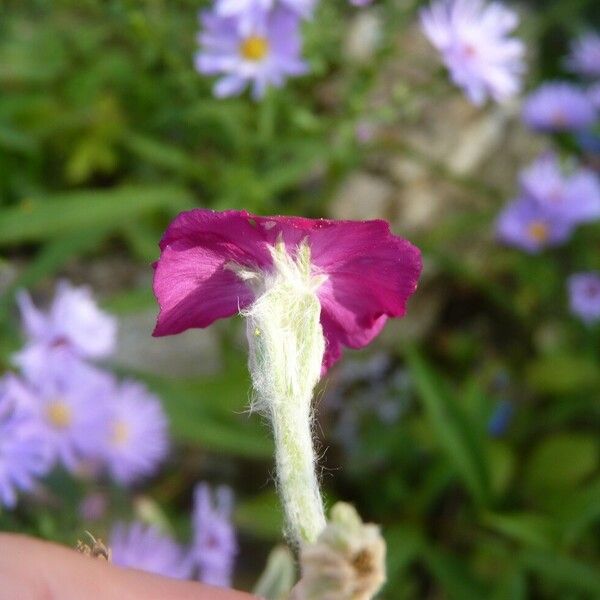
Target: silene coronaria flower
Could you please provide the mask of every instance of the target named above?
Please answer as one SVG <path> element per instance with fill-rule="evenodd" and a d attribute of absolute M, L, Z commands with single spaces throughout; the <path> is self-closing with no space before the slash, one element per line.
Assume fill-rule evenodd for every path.
<path fill-rule="evenodd" d="M 34 410 L 34 400 L 25 384 L 13 375 L 9 374 L 0 379 L 0 507 L 15 508 L 18 491 L 24 492 L 31 491 L 39 478 L 47 474 L 52 465 L 51 447 Z"/>
<path fill-rule="evenodd" d="M 323 366 L 325 370 L 340 358 L 342 347 L 361 348 L 371 342 L 381 331 L 389 317 L 402 317 L 405 313 L 408 300 L 415 290 L 421 270 L 420 252 L 409 242 L 392 234 L 387 222 L 380 220 L 356 222 L 278 216 L 268 217 L 256 216 L 244 211 L 231 210 L 220 212 L 197 209 L 179 215 L 169 227 L 160 243 L 161 256 L 155 267 L 154 292 L 161 307 L 154 335 L 161 336 L 179 333 L 190 328 L 206 327 L 218 319 L 232 316 L 248 308 L 278 271 L 287 271 L 294 284 L 313 288 L 321 304 L 320 320 L 326 342 Z"/>
<path fill-rule="evenodd" d="M 296 217 L 262 217 L 235 210 L 220 212 L 198 209 L 178 215 L 160 242 L 161 255 L 155 269 L 154 290 L 161 308 L 154 335 L 174 334 L 193 327 L 205 327 L 218 319 L 241 313 L 245 318 L 249 352 L 249 367 L 254 392 L 252 405 L 271 420 L 274 436 L 279 492 L 283 499 L 289 536 L 298 543 L 314 541 L 325 525 L 325 516 L 314 466 L 316 461 L 312 444 L 311 417 L 313 391 L 323 372 L 340 357 L 342 346 L 357 348 L 365 346 L 381 331 L 388 317 L 404 316 L 408 299 L 415 290 L 421 269 L 420 252 L 407 241 L 392 235 L 385 221 L 362 222 L 317 220 Z"/>
<path fill-rule="evenodd" d="M 115 525 L 109 538 L 109 544 L 112 554 L 112 562 L 118 566 L 137 569 L 163 576 L 178 579 L 187 579 L 191 576 L 192 564 L 188 551 L 170 537 L 152 526 L 137 522 L 128 525 L 121 523 Z"/>
<path fill-rule="evenodd" d="M 192 558 L 198 570 L 199 580 L 207 584 L 222 587 L 229 587 L 232 583 L 234 560 L 238 550 L 235 530 L 232 522 L 233 500 L 233 494 L 230 488 L 222 486 L 213 491 L 207 484 L 202 483 L 195 487 L 193 521 L 194 538 L 192 550 Z"/>
<path fill-rule="evenodd" d="M 571 71 L 590 78 L 596 78 L 600 77 L 600 34 L 593 32 L 587 32 L 572 42 L 570 54 L 567 60 L 567 64 Z"/>
<path fill-rule="evenodd" d="M 569 300 L 571 312 L 587 324 L 592 324 L 600 321 L 600 272 L 590 272 L 586 273 L 578 273 L 571 276 L 568 281 Z"/>
<path fill-rule="evenodd" d="M 462 88 L 472 103 L 482 105 L 489 97 L 498 102 L 504 101 L 516 95 L 521 89 L 521 77 L 525 69 L 524 62 L 525 44 L 511 35 L 518 25 L 519 19 L 515 12 L 496 2 L 487 3 L 482 0 L 434 0 L 430 6 L 422 10 L 420 15 L 423 32 L 440 53 L 454 83 Z"/>
<path fill-rule="evenodd" d="M 298 76 L 307 72 L 307 66 L 301 57 L 300 18 L 296 13 L 284 7 L 277 7 L 268 11 L 257 9 L 253 11 L 253 18 L 249 24 L 247 15 L 225 17 L 214 11 L 203 11 L 200 16 L 202 29 L 198 37 L 200 48 L 195 57 L 196 68 L 201 74 L 222 76 L 214 85 L 214 94 L 218 97 L 239 96 L 247 86 L 251 86 L 253 98 L 258 99 L 263 97 L 268 87 L 281 87 L 288 77 Z"/>
<path fill-rule="evenodd" d="M 159 399 L 148 391 L 146 387 L 139 383 L 131 381 L 126 381 L 114 387 L 110 398 L 107 403 L 108 416 L 103 447 L 103 458 L 112 477 L 121 484 L 131 484 L 143 477 L 153 475 L 167 455 L 169 445 L 168 438 L 168 422 Z"/>
<path fill-rule="evenodd" d="M 547 152 L 521 173 L 521 187 L 525 195 L 539 203 L 541 207 L 558 218 L 577 224 L 597 220 L 600 216 L 600 181 L 595 173 L 590 169 L 579 167 L 567 170 L 562 167 L 556 154 Z"/>
<path fill-rule="evenodd" d="M 523 122 L 534 131 L 545 132 L 578 131 L 586 128 L 594 124 L 597 118 L 597 112 L 588 93 L 576 85 L 566 82 L 557 81 L 545 83 L 527 97 L 524 103 L 522 113 Z"/>
<path fill-rule="evenodd" d="M 83 359 L 99 359 L 107 357 L 114 351 L 116 344 L 117 323 L 115 318 L 101 310 L 97 305 L 88 287 L 75 287 L 65 281 L 58 283 L 55 297 L 48 311 L 41 311 L 33 303 L 28 293 L 24 291 L 20 292 L 17 297 L 27 341 L 25 349 L 16 355 L 15 362 L 28 373 L 33 374 L 46 369 L 50 354 L 57 353 L 57 361 L 67 360 L 71 357 Z"/>

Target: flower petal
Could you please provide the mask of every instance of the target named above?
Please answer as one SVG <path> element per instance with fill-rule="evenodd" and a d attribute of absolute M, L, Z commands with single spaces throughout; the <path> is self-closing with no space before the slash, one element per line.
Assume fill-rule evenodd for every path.
<path fill-rule="evenodd" d="M 405 314 L 407 301 L 415 290 L 422 267 L 420 252 L 408 242 L 391 234 L 388 223 L 383 221 L 341 222 L 335 224 L 335 230 L 316 229 L 310 236 L 313 263 L 329 276 L 318 292 L 322 307 L 322 322 L 330 347 L 334 347 L 333 339 L 348 347 L 359 348 L 368 344 L 382 329 L 387 317 L 400 317 Z"/>
<path fill-rule="evenodd" d="M 196 209 L 179 215 L 168 229 L 160 243 L 162 254 L 155 266 L 154 292 L 161 307 L 154 335 L 159 336 L 175 334 L 193 327 L 206 327 L 217 319 L 230 316 L 249 305 L 253 298 L 252 290 L 226 265 L 233 263 L 253 269 L 268 269 L 272 263 L 262 228 L 258 228 L 253 217 L 244 211 L 225 211 L 220 213 L 203 209 Z"/>

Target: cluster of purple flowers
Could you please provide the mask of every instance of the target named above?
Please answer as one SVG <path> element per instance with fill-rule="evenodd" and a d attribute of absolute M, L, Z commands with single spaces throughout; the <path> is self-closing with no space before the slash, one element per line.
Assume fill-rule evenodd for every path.
<path fill-rule="evenodd" d="M 164 576 L 179 579 L 196 578 L 204 583 L 219 587 L 231 587 L 235 558 L 238 547 L 234 528 L 231 522 L 233 503 L 233 495 L 230 488 L 222 486 L 213 492 L 205 483 L 197 485 L 194 494 L 193 525 L 193 542 L 187 547 L 179 544 L 172 537 L 153 526 L 135 522 L 129 525 L 119 523 L 112 530 L 109 542 L 112 552 L 113 562 L 117 565 L 139 569 Z"/>
<path fill-rule="evenodd" d="M 21 372 L 6 374 L 0 381 L 0 505 L 14 507 L 17 501 L 17 491 L 31 491 L 37 480 L 59 464 L 75 475 L 110 476 L 121 485 L 128 485 L 153 474 L 166 456 L 168 449 L 168 425 L 160 401 L 139 383 L 131 381 L 119 382 L 111 373 L 96 366 L 90 361 L 109 357 L 116 347 L 117 322 L 115 318 L 99 310 L 88 288 L 78 288 L 62 281 L 48 312 L 39 310 L 26 292 L 20 292 L 18 299 L 27 340 L 23 349 L 14 356 L 14 362 Z"/>
<path fill-rule="evenodd" d="M 281 87 L 288 78 L 308 73 L 308 65 L 302 58 L 301 21 L 311 17 L 318 0 L 216 0 L 211 10 L 202 11 L 199 16 L 201 28 L 198 38 L 200 48 L 195 57 L 195 68 L 203 75 L 220 76 L 214 87 L 215 97 L 226 97 L 239 95 L 249 86 L 255 99 L 261 99 L 269 87 Z M 360 6 L 370 4 L 372 0 L 350 0 L 353 5 Z"/>
<path fill-rule="evenodd" d="M 562 244 L 569 239 L 575 227 L 583 223 L 598 220 L 600 216 L 600 182 L 596 174 L 588 168 L 577 166 L 565 169 L 555 153 L 545 153 L 521 173 L 520 182 L 520 193 L 518 198 L 506 206 L 499 218 L 497 228 L 500 239 L 505 243 L 519 248 L 530 253 L 537 253 L 545 248 Z"/>
<path fill-rule="evenodd" d="M 521 173 L 519 198 L 508 204 L 500 215 L 497 224 L 497 233 L 501 241 L 530 253 L 537 253 L 546 248 L 567 242 L 578 225 L 600 220 L 600 179 L 594 169 L 581 165 L 574 156 L 562 162 L 554 152 L 547 152 Z M 574 134 L 579 141 L 586 140 L 587 145 L 598 139 L 594 131 L 600 121 L 600 35 L 589 32 L 573 42 L 566 64 L 569 70 L 585 78 L 581 84 L 564 81 L 545 82 L 524 100 L 522 115 L 524 124 L 536 132 L 549 133 Z M 588 323 L 600 320 L 600 285 L 597 273 L 583 273 L 571 276 L 567 285 L 572 313 Z"/>

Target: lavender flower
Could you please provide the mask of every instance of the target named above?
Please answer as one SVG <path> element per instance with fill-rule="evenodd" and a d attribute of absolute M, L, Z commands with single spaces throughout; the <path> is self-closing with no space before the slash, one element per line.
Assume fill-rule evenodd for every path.
<path fill-rule="evenodd" d="M 129 484 L 144 476 L 152 475 L 164 459 L 168 451 L 167 420 L 159 400 L 142 385 L 131 381 L 126 381 L 114 389 L 108 406 L 110 414 L 103 447 L 104 451 L 103 457 L 110 473 L 121 484 Z"/>
<path fill-rule="evenodd" d="M 545 83 L 527 97 L 523 107 L 522 116 L 524 123 L 533 130 L 542 132 L 575 131 L 591 126 L 597 119 L 596 109 L 588 95 L 579 87 L 569 83 L 560 81 Z"/>
<path fill-rule="evenodd" d="M 217 0 L 215 8 L 217 14 L 224 17 L 239 16 L 247 16 L 251 20 L 247 21 L 251 24 L 253 16 L 261 11 L 267 11 L 273 8 L 277 4 L 277 0 Z M 306 17 L 310 16 L 317 0 L 279 0 L 280 3 L 299 15 Z"/>
<path fill-rule="evenodd" d="M 223 17 L 215 12 L 201 12 L 202 31 L 198 37 L 201 48 L 195 59 L 196 68 L 201 73 L 207 75 L 223 75 L 214 86 L 214 94 L 218 97 L 239 95 L 247 85 L 251 85 L 253 97 L 257 99 L 262 98 L 269 86 L 282 87 L 287 77 L 305 74 L 308 66 L 301 60 L 301 42 L 299 26 L 299 17 L 291 11 L 284 8 L 276 8 L 268 12 L 256 10 L 250 30 L 245 19 L 233 17 Z"/>
<path fill-rule="evenodd" d="M 600 111 L 600 82 L 599 82 L 592 85 L 588 88 L 587 93 L 588 97 L 596 109 Z"/>
<path fill-rule="evenodd" d="M 571 51 L 567 61 L 568 67 L 574 72 L 587 77 L 593 78 L 600 77 L 600 34 L 593 32 L 588 32 L 574 41 L 571 46 Z"/>
<path fill-rule="evenodd" d="M 529 198 L 520 198 L 508 204 L 498 218 L 497 227 L 497 234 L 500 240 L 508 245 L 516 247 L 530 253 L 537 253 L 546 247 L 559 245 L 567 241 L 573 231 L 573 224 L 565 219 L 553 217 L 536 202 Z"/>
<path fill-rule="evenodd" d="M 486 3 L 482 0 L 434 0 L 429 8 L 423 9 L 420 14 L 422 29 L 429 40 L 441 53 L 443 62 L 449 70 L 452 81 L 464 90 L 471 102 L 481 106 L 489 96 L 499 102 L 511 98 L 519 92 L 521 85 L 520 78 L 525 69 L 523 60 L 526 46 L 519 40 L 508 36 L 517 27 L 519 20 L 517 14 L 496 2 Z"/>
<path fill-rule="evenodd" d="M 200 484 L 195 488 L 194 499 L 194 534 L 193 557 L 199 569 L 199 577 L 201 582 L 220 587 L 227 587 L 231 585 L 234 560 L 237 550 L 237 543 L 234 529 L 231 520 L 233 501 L 232 491 L 228 488 L 223 486 L 219 487 L 214 495 L 207 484 Z"/>
<path fill-rule="evenodd" d="M 64 281 L 58 284 L 55 297 L 48 312 L 44 312 L 35 307 L 28 293 L 23 291 L 18 294 L 18 301 L 28 342 L 24 350 L 16 355 L 15 362 L 30 375 L 46 369 L 50 354 L 56 353 L 60 361 L 72 358 L 97 359 L 107 357 L 115 348 L 117 327 L 115 318 L 100 310 L 96 304 L 89 289 L 84 287 L 77 288 Z"/>
<path fill-rule="evenodd" d="M 521 177 L 521 184 L 523 192 L 532 199 L 538 202 L 540 206 L 550 214 L 575 224 L 579 224 L 600 218 L 600 182 L 594 172 L 586 168 L 577 168 L 566 174 L 562 169 L 557 156 L 552 153 L 547 153 L 538 158 L 531 166 L 523 171 Z"/>
<path fill-rule="evenodd" d="M 163 576 L 178 579 L 186 579 L 190 577 L 192 569 L 192 564 L 188 552 L 170 537 L 162 533 L 157 529 L 139 522 L 135 522 L 128 526 L 122 523 L 117 524 L 112 530 L 109 540 L 113 563 L 119 566 L 138 569 Z"/>
<path fill-rule="evenodd" d="M 600 272 L 577 273 L 568 278 L 568 287 L 571 312 L 580 318 L 587 324 L 591 324 L 600 321 Z"/>
<path fill-rule="evenodd" d="M 50 447 L 33 409 L 34 401 L 27 387 L 13 375 L 6 375 L 0 381 L 0 506 L 12 508 L 17 504 L 17 491 L 29 491 L 34 487 L 36 479 L 46 474 L 51 466 Z"/>
<path fill-rule="evenodd" d="M 108 417 L 107 408 L 114 384 L 110 375 L 82 363 L 67 362 L 61 370 L 54 363 L 46 373 L 35 380 L 33 388 L 37 399 L 36 408 L 44 434 L 51 445 L 53 457 L 71 471 L 77 471 L 85 462 L 94 462 L 98 460 Z"/>

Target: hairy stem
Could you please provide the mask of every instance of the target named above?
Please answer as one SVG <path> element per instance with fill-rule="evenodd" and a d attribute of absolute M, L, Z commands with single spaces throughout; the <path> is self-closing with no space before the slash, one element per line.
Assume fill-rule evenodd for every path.
<path fill-rule="evenodd" d="M 276 273 L 266 281 L 254 304 L 243 313 L 247 320 L 247 334 L 249 342 L 249 365 L 254 391 L 254 406 L 270 419 L 274 431 L 278 489 L 284 506 L 288 535 L 295 544 L 314 541 L 325 526 L 324 510 L 315 469 L 316 462 L 311 433 L 311 410 L 313 391 L 319 379 L 325 346 L 324 336 L 320 323 L 320 303 L 315 291 L 322 280 L 314 276 L 311 270 L 309 250 L 301 246 L 293 260 L 280 245 L 273 250 Z"/>

